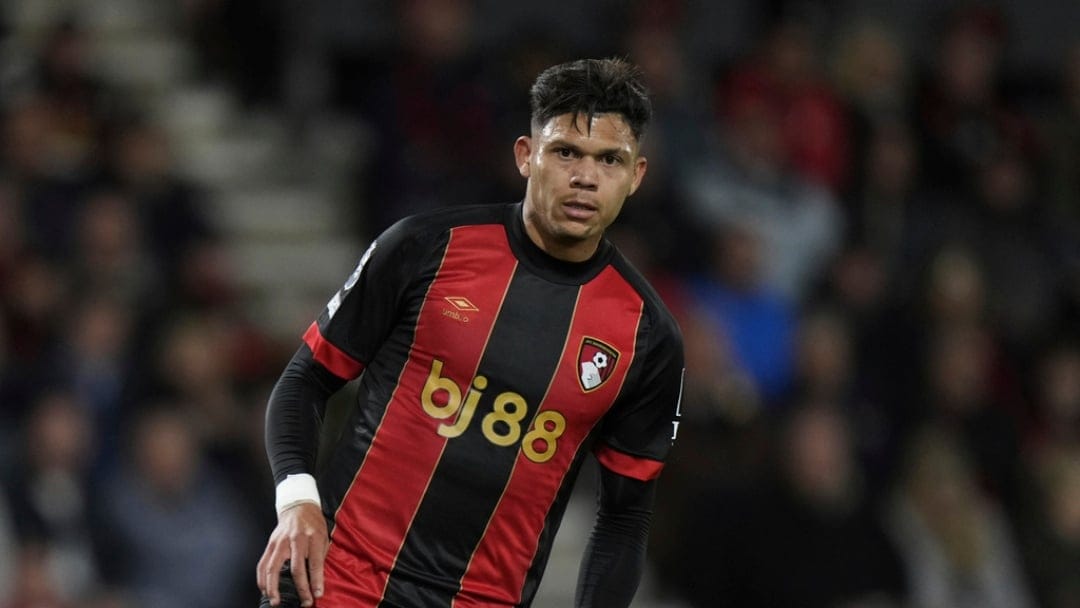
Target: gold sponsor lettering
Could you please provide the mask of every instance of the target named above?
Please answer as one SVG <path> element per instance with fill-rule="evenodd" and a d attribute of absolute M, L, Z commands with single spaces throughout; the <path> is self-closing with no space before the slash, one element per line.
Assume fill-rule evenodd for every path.
<path fill-rule="evenodd" d="M 530 429 L 522 440 L 522 423 L 528 414 L 529 406 L 524 396 L 512 391 L 505 391 L 495 396 L 492 411 L 485 415 L 481 422 L 481 431 L 484 437 L 493 444 L 504 447 L 519 444 L 523 454 L 530 460 L 537 463 L 545 463 L 553 457 L 557 447 L 557 440 L 565 432 L 566 418 L 556 410 L 545 410 L 537 415 Z M 463 400 L 461 388 L 453 379 L 443 376 L 444 361 L 434 359 L 421 394 L 421 404 L 425 413 L 436 420 L 447 420 L 458 414 L 457 418 L 451 423 L 440 424 L 436 430 L 439 435 L 448 439 L 459 437 L 469 428 L 488 383 L 487 377 L 479 375 L 474 378 Z"/>
<path fill-rule="evenodd" d="M 502 446 L 509 446 L 517 442 L 521 434 L 520 422 L 526 415 L 528 411 L 528 405 L 523 396 L 512 392 L 505 392 L 496 397 L 493 411 L 485 416 L 482 422 L 482 430 L 485 437 L 494 444 Z M 500 423 L 505 432 L 501 432 L 496 425 Z"/>
<path fill-rule="evenodd" d="M 422 391 L 421 399 L 424 411 L 431 417 L 442 420 L 453 416 L 459 408 L 461 403 L 461 391 L 457 384 L 451 379 L 442 377 L 443 362 L 435 358 L 432 365 L 428 378 Z M 441 405 L 436 402 L 435 397 L 436 393 L 445 393 L 445 402 Z"/>
<path fill-rule="evenodd" d="M 453 438 L 462 435 L 468 427 L 474 414 L 479 400 L 482 395 L 482 391 L 487 385 L 487 379 L 483 376 L 477 376 L 473 381 L 472 388 L 466 396 L 464 406 L 454 425 L 441 424 L 437 430 L 438 434 L 447 438 Z"/>
<path fill-rule="evenodd" d="M 532 462 L 544 463 L 551 459 L 555 453 L 557 439 L 565 432 L 566 422 L 565 418 L 560 412 L 553 410 L 546 410 L 537 415 L 531 431 L 525 435 L 522 445 L 523 452 Z M 537 444 L 542 445 L 541 449 L 537 449 Z"/>

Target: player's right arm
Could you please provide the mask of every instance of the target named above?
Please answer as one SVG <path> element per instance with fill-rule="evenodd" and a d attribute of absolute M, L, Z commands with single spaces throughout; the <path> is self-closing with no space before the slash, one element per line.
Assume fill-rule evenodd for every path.
<path fill-rule="evenodd" d="M 278 523 L 257 566 L 257 580 L 259 588 L 272 606 L 281 605 L 282 593 L 280 577 L 283 565 L 288 559 L 296 594 L 302 606 L 310 606 L 323 592 L 323 563 L 328 547 L 327 525 L 313 475 L 320 422 L 325 411 L 328 398 L 346 383 L 314 360 L 310 348 L 305 345 L 297 351 L 276 384 L 268 403 L 265 428 L 267 453 L 277 487 L 276 508 L 278 515 Z"/>
<path fill-rule="evenodd" d="M 279 521 L 257 566 L 257 584 L 272 607 L 291 600 L 292 590 L 282 586 L 282 567 L 287 560 L 300 605 L 310 606 L 323 590 L 323 562 L 330 543 L 314 474 L 320 426 L 328 398 L 350 380 L 357 378 L 385 340 L 398 318 L 402 300 L 417 266 L 429 248 L 421 245 L 429 240 L 417 220 L 405 219 L 391 227 L 372 242 L 341 289 L 335 293 L 318 319 L 307 329 L 300 347 L 278 380 L 269 400 L 265 427 L 267 452 L 277 488 L 276 507 Z"/>

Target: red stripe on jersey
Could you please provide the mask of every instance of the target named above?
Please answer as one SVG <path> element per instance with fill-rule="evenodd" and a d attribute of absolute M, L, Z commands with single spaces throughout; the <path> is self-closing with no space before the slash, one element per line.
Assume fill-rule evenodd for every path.
<path fill-rule="evenodd" d="M 664 463 L 656 460 L 634 456 L 616 450 L 606 445 L 598 445 L 594 452 L 599 463 L 608 469 L 622 475 L 643 481 L 647 481 L 657 478 L 661 473 Z"/>
<path fill-rule="evenodd" d="M 340 378 L 348 381 L 358 377 L 364 369 L 364 365 L 341 350 L 328 341 L 321 335 L 317 322 L 313 322 L 303 336 L 303 340 L 312 351 L 314 360 Z"/>
<path fill-rule="evenodd" d="M 521 591 L 537 550 L 547 516 L 569 469 L 581 445 L 618 396 L 635 355 L 637 332 L 643 306 L 641 298 L 610 265 L 581 289 L 558 367 L 537 414 L 547 411 L 559 412 L 566 420 L 565 431 L 554 440 L 554 455 L 544 463 L 533 462 L 523 451 L 518 454 L 514 470 L 461 582 L 461 589 L 453 604 L 457 608 L 477 608 L 494 604 L 517 605 L 521 600 Z M 602 384 L 586 393 L 581 386 L 579 354 L 585 337 L 599 339 L 621 351 L 615 368 Z M 533 439 L 533 449 L 541 453 L 552 448 L 543 439 Z"/>
<path fill-rule="evenodd" d="M 319 602 L 320 607 L 360 608 L 379 604 L 395 560 L 447 442 L 437 432 L 439 425 L 453 420 L 438 420 L 425 413 L 420 396 L 436 358 L 443 362 L 441 376 L 457 382 L 464 397 L 474 377 L 517 262 L 510 252 L 502 225 L 482 225 L 453 228 L 438 272 L 428 291 L 419 313 L 409 356 L 367 453 L 337 512 L 327 564 L 335 580 L 327 580 L 326 594 Z"/>

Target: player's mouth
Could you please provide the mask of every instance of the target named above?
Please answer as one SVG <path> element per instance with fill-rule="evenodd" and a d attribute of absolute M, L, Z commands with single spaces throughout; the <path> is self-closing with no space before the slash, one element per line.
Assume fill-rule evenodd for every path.
<path fill-rule="evenodd" d="M 598 212 L 598 206 L 593 203 L 585 201 L 572 200 L 563 203 L 562 207 L 565 214 L 569 219 L 580 220 L 588 220 L 595 216 Z"/>

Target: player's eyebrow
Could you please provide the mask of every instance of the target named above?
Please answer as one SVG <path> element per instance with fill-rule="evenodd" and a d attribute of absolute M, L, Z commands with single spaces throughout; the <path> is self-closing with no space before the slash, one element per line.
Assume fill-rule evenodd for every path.
<path fill-rule="evenodd" d="M 587 154 L 580 146 L 563 139 L 554 139 L 549 143 L 549 147 L 554 148 L 566 148 L 580 155 L 585 155 Z M 611 155 L 624 156 L 630 152 L 626 148 L 614 147 L 602 149 L 588 154 L 592 156 L 601 157 Z"/>

